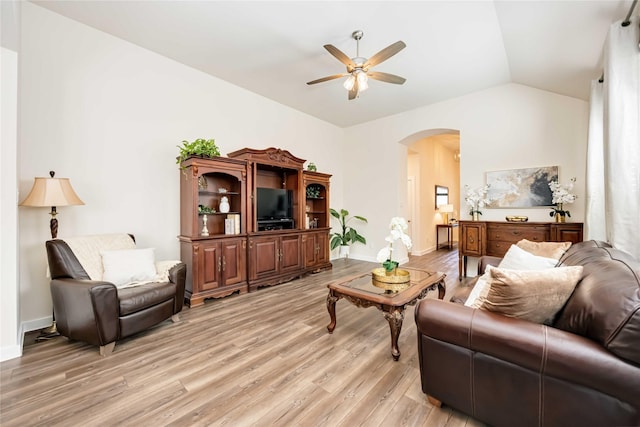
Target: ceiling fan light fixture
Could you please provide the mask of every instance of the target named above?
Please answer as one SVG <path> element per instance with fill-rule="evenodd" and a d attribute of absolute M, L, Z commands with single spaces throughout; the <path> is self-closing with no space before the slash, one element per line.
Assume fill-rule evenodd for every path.
<path fill-rule="evenodd" d="M 368 89 L 368 78 L 366 74 L 362 71 L 358 71 L 357 74 L 357 78 L 359 91 L 363 91 L 367 89 Z"/>
<path fill-rule="evenodd" d="M 344 83 L 343 86 L 346 90 L 351 91 L 354 86 L 356 79 L 352 73 Z"/>

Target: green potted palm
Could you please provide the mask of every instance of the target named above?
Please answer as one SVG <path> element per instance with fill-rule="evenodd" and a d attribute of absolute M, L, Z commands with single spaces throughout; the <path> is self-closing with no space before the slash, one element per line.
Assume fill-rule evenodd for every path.
<path fill-rule="evenodd" d="M 330 211 L 331 215 L 339 221 L 340 225 L 340 231 L 331 234 L 330 246 L 331 251 L 340 246 L 340 257 L 348 257 L 350 245 L 356 242 L 366 244 L 366 238 L 360 234 L 351 226 L 347 224 L 351 221 L 356 220 L 366 223 L 368 223 L 367 219 L 361 216 L 354 215 L 356 216 L 349 217 L 349 212 L 343 208 L 339 212 L 331 207 Z"/>

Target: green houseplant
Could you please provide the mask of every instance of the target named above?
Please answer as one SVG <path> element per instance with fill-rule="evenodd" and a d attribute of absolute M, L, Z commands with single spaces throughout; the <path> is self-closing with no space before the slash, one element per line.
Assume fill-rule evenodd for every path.
<path fill-rule="evenodd" d="M 177 146 L 180 150 L 176 161 L 177 165 L 181 163 L 191 156 L 197 156 L 211 158 L 220 156 L 220 153 L 214 139 L 205 140 L 201 138 L 191 142 L 184 140 L 182 146 Z"/>
<path fill-rule="evenodd" d="M 348 249 L 351 243 L 359 242 L 366 245 L 366 238 L 358 233 L 353 227 L 348 225 L 349 222 L 353 220 L 358 220 L 368 224 L 367 219 L 361 216 L 354 215 L 356 216 L 349 217 L 349 212 L 343 208 L 339 212 L 331 207 L 330 211 L 331 215 L 339 221 L 341 228 L 341 232 L 336 232 L 331 234 L 330 246 L 331 250 L 341 246 L 341 255 L 348 256 Z"/>

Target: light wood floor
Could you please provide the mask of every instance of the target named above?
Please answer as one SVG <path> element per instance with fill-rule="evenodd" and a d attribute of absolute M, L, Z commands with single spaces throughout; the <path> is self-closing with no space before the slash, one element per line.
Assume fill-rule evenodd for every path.
<path fill-rule="evenodd" d="M 182 311 L 180 323 L 165 322 L 146 332 L 118 342 L 112 355 L 105 358 L 99 357 L 98 348 L 61 337 L 25 346 L 23 357 L 0 364 L 0 426 L 189 426 L 212 425 L 243 426 L 247 425 L 354 426 L 477 426 L 482 424 L 446 407 L 436 408 L 428 403 L 421 390 L 417 357 L 416 332 L 413 306 L 407 310 L 399 344 L 402 355 L 398 363 L 391 360 L 389 326 L 378 309 L 358 309 L 343 299 L 337 303 L 337 328 L 331 336 L 326 330 L 329 319 L 325 303 L 328 282 L 346 274 L 370 270 L 375 264 L 352 260 L 336 260 L 332 271 L 311 275 L 306 278 L 244 295 L 209 301 L 203 306 Z M 447 272 L 447 299 L 458 282 L 456 250 L 437 252 L 411 259 L 409 265 Z"/>

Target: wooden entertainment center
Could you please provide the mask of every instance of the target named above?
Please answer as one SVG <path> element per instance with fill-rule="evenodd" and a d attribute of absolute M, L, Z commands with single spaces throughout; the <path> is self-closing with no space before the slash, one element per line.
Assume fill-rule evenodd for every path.
<path fill-rule="evenodd" d="M 480 257 L 484 255 L 502 257 L 511 245 L 523 239 L 539 242 L 547 241 L 556 242 L 568 241 L 575 243 L 583 241 L 583 223 L 518 222 L 489 221 L 459 221 L 459 274 L 460 280 L 467 275 L 467 256 Z"/>
<path fill-rule="evenodd" d="M 275 148 L 261 150 L 246 148 L 230 153 L 226 156 L 209 159 L 191 157 L 183 162 L 180 178 L 180 212 L 181 218 L 180 235 L 181 259 L 187 266 L 187 275 L 185 297 L 187 304 L 192 307 L 203 304 L 206 298 L 223 297 L 235 292 L 243 293 L 294 279 L 308 273 L 332 268 L 329 258 L 329 242 L 330 220 L 329 207 L 331 175 L 303 169 L 304 159 L 299 159 L 287 151 Z M 223 196 L 229 201 L 229 212 L 221 212 L 220 207 Z M 271 210 L 273 215 L 265 218 L 264 209 Z"/>

